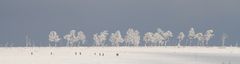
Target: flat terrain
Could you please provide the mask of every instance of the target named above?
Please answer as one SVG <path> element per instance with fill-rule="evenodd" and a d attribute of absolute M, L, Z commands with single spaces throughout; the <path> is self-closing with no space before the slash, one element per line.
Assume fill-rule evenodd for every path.
<path fill-rule="evenodd" d="M 0 64 L 240 64 L 240 48 L 232 47 L 227 47 L 223 48 L 219 47 L 180 47 L 180 48 L 172 46 L 167 46 L 169 47 L 7 47 L 9 48 L 5 47 L 0 48 Z"/>

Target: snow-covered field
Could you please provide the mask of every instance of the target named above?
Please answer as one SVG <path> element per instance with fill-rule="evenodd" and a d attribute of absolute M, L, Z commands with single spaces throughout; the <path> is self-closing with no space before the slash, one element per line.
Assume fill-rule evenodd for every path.
<path fill-rule="evenodd" d="M 23 47 L 10 47 L 8 48 L 4 47 L 0 48 L 0 64 L 240 64 L 240 48 L 232 47 L 221 48 L 219 47 L 182 47 L 180 48 L 172 46 L 167 46 L 169 47 L 55 47 L 57 48 L 51 47 L 27 47 L 29 48 Z M 119 56 L 115 56 L 118 52 Z M 51 54 L 52 51 L 52 56 Z"/>

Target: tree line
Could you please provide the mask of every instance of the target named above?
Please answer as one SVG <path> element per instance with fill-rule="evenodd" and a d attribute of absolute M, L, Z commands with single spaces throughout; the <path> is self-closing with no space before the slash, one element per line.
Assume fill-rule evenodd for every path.
<path fill-rule="evenodd" d="M 112 46 L 116 46 L 117 48 L 120 44 L 124 44 L 126 46 L 139 46 L 139 45 L 141 38 L 140 33 L 138 30 L 131 28 L 130 28 L 126 31 L 126 35 L 122 35 L 120 31 L 118 30 L 114 33 L 109 34 L 106 30 L 99 33 L 96 33 L 92 35 L 92 39 L 94 40 L 94 46 L 103 46 L 105 45 L 107 40 L 110 42 L 111 42 Z M 86 40 L 86 36 L 83 31 L 70 30 L 72 31 L 68 32 L 70 33 L 63 36 L 58 35 L 56 31 L 50 31 L 49 36 L 49 46 L 57 46 L 57 43 L 62 39 L 67 41 L 66 44 L 66 46 L 72 47 L 73 46 L 80 46 L 84 45 Z M 178 43 L 177 41 L 177 46 L 181 46 L 182 42 L 184 39 L 188 39 L 189 43 L 186 45 L 191 46 L 192 46 L 192 42 L 193 40 L 197 40 L 198 41 L 197 44 L 199 46 L 207 46 L 209 42 L 210 39 L 213 38 L 214 34 L 214 30 L 210 29 L 205 31 L 207 32 L 203 33 L 196 33 L 193 27 L 189 29 L 188 35 L 184 35 L 187 34 L 183 32 L 179 32 L 178 36 L 177 34 Z M 170 39 L 174 37 L 172 32 L 170 30 L 164 31 L 159 28 L 158 28 L 156 32 L 146 32 L 142 38 L 144 42 L 144 46 L 167 46 L 167 44 L 170 40 Z M 56 45 L 53 45 L 54 44 Z"/>

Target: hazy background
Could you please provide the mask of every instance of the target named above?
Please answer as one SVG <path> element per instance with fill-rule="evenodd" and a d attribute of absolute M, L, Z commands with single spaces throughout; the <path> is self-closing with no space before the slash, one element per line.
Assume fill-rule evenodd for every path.
<path fill-rule="evenodd" d="M 92 34 L 105 30 L 107 30 L 111 33 L 117 30 L 121 30 L 122 34 L 125 35 L 126 30 L 130 27 L 137 29 L 141 32 L 142 36 L 145 32 L 152 31 L 156 31 L 157 28 L 161 28 L 164 30 L 170 30 L 174 33 L 175 37 L 182 31 L 188 34 L 190 27 L 195 27 L 196 32 L 204 32 L 208 29 L 215 29 L 215 36 L 210 42 L 210 44 L 220 44 L 220 37 L 222 33 L 226 33 L 231 37 L 227 39 L 227 44 L 235 44 L 236 42 L 240 42 L 239 37 L 240 29 L 240 0 L 0 0 L 0 44 L 5 44 L 6 42 L 13 43 L 20 46 L 20 44 L 24 45 L 25 41 L 25 36 L 27 35 L 37 44 L 44 44 L 48 43 L 48 33 L 52 30 L 57 31 L 60 35 L 64 35 L 73 29 L 77 30 L 81 30 L 85 32 L 88 38 L 87 43 L 92 43 Z M 171 42 L 175 43 L 176 38 L 172 38 L 175 39 Z M 61 40 L 61 44 L 65 42 L 65 40 Z"/>

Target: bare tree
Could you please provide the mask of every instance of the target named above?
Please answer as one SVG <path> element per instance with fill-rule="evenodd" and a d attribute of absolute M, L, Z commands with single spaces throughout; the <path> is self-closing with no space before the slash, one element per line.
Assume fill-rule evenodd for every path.
<path fill-rule="evenodd" d="M 81 43 L 83 45 L 85 43 L 86 37 L 84 33 L 85 32 L 80 31 L 77 33 L 77 37 L 76 37 L 78 40 L 78 45 L 79 47 Z"/>
<path fill-rule="evenodd" d="M 93 35 L 93 39 L 95 42 L 96 47 L 97 46 L 100 46 L 100 40 L 98 36 L 98 33 L 97 33 Z"/>
<path fill-rule="evenodd" d="M 70 33 L 65 35 L 64 38 L 64 39 L 68 41 L 67 42 L 66 46 L 74 46 L 74 43 L 78 41 L 79 41 L 79 40 L 76 35 L 76 30 L 71 30 Z"/>
<path fill-rule="evenodd" d="M 225 45 L 225 41 L 228 37 L 228 35 L 224 33 L 223 33 L 221 38 L 222 42 L 222 46 L 224 47 Z"/>
<path fill-rule="evenodd" d="M 126 46 L 129 46 L 133 39 L 132 34 L 133 32 L 134 34 L 134 30 L 131 28 L 130 27 L 127 31 L 124 39 Z"/>
<path fill-rule="evenodd" d="M 93 39 L 95 40 L 96 46 L 100 46 L 98 45 L 104 46 L 106 39 L 107 41 L 108 31 L 104 31 L 99 34 L 97 33 L 93 35 Z"/>
<path fill-rule="evenodd" d="M 143 39 L 145 42 L 145 46 L 147 46 L 147 44 L 151 43 L 153 40 L 153 33 L 151 32 L 147 32 L 146 34 L 145 32 Z"/>
<path fill-rule="evenodd" d="M 25 38 L 26 38 L 26 47 L 32 46 L 31 45 L 31 40 L 27 34 Z"/>
<path fill-rule="evenodd" d="M 207 45 L 208 45 L 209 40 L 212 38 L 213 38 L 214 34 L 213 33 L 214 31 L 210 29 L 211 30 L 207 30 L 204 36 L 205 36 L 206 43 L 204 44 Z"/>
<path fill-rule="evenodd" d="M 160 33 L 156 32 L 157 33 L 154 33 L 152 40 L 152 42 L 156 43 L 155 44 L 160 46 L 164 44 L 163 40 L 164 42 L 164 38 Z"/>
<path fill-rule="evenodd" d="M 71 35 L 67 34 L 63 37 L 66 41 L 67 40 L 66 46 L 69 46 L 70 44 L 70 36 Z"/>
<path fill-rule="evenodd" d="M 198 43 L 200 46 L 204 46 L 205 36 L 201 33 L 197 33 L 195 36 L 196 39 L 197 37 Z"/>
<path fill-rule="evenodd" d="M 70 37 L 70 43 L 69 41 L 70 45 L 70 46 L 74 46 L 74 45 L 78 40 L 76 36 L 76 30 L 71 30 L 69 35 L 70 35 L 69 39 Z"/>
<path fill-rule="evenodd" d="M 115 46 L 119 46 L 119 43 L 122 43 L 124 41 L 119 30 L 117 31 L 116 32 L 111 34 L 109 41 L 113 43 Z"/>
<path fill-rule="evenodd" d="M 98 37 L 99 37 L 101 45 L 102 46 L 106 45 L 105 44 L 106 39 L 107 41 L 107 36 L 109 35 L 108 31 L 104 30 L 106 31 L 101 32 Z"/>
<path fill-rule="evenodd" d="M 172 38 L 173 37 L 173 33 L 171 31 L 168 30 L 168 31 L 164 32 L 162 29 L 159 28 L 157 29 L 157 33 L 155 33 L 155 35 L 158 35 L 158 41 L 160 43 L 160 45 L 163 45 L 166 46 L 171 37 Z M 158 34 L 160 34 L 159 36 Z M 157 33 L 158 33 L 158 34 Z"/>
<path fill-rule="evenodd" d="M 128 47 L 129 44 L 133 44 L 134 46 L 138 46 L 140 42 L 140 36 L 138 31 L 131 28 L 129 28 L 127 32 L 127 35 L 125 37 L 125 42 Z"/>
<path fill-rule="evenodd" d="M 55 46 L 57 46 L 56 43 L 60 41 L 60 38 L 56 31 L 51 31 L 49 34 L 49 40 L 50 42 L 54 42 L 55 44 Z M 52 44 L 48 45 L 51 46 L 51 45 Z"/>
<path fill-rule="evenodd" d="M 189 46 L 191 46 L 192 40 L 195 39 L 195 32 L 193 27 L 191 28 L 190 28 L 188 36 L 189 40 Z"/>
<path fill-rule="evenodd" d="M 180 46 L 181 46 L 181 42 L 184 38 L 185 36 L 183 32 L 180 32 L 177 38 L 179 40 L 177 45 Z"/>
<path fill-rule="evenodd" d="M 164 45 L 165 47 L 167 45 L 167 43 L 172 36 L 173 38 L 173 33 L 170 31 L 166 31 L 168 32 L 165 32 L 162 34 L 164 38 L 164 42 L 165 40 Z"/>

